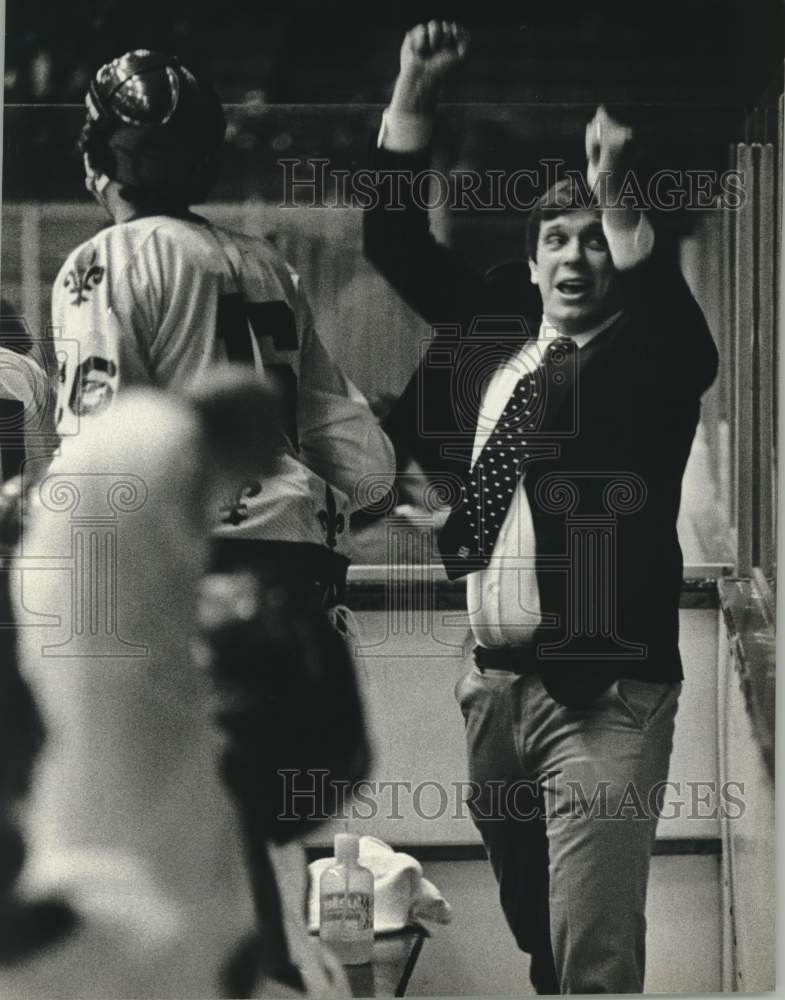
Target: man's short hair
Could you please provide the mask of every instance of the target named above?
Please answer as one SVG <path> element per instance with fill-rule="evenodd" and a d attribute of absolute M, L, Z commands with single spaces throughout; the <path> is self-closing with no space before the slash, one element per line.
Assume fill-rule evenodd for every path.
<path fill-rule="evenodd" d="M 558 181 L 539 198 L 527 219 L 526 228 L 526 248 L 528 256 L 531 260 L 536 260 L 538 240 L 541 223 L 570 211 L 593 209 L 599 210 L 599 205 L 592 194 L 572 177 L 565 177 Z"/>

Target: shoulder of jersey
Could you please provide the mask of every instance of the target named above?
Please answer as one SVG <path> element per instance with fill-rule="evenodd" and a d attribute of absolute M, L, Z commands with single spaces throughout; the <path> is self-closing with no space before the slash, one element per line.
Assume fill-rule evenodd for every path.
<path fill-rule="evenodd" d="M 197 219 L 192 220 L 166 216 L 149 216 L 105 228 L 73 250 L 62 267 L 56 280 L 57 285 L 68 290 L 75 304 L 79 303 L 90 290 L 104 280 L 112 280 L 133 256 L 147 249 L 151 256 L 158 256 L 164 248 L 170 250 L 172 256 L 182 259 L 192 255 L 196 259 L 217 250 L 209 230 L 214 230 L 236 245 L 240 253 L 251 255 L 257 265 L 271 272 L 294 293 L 299 289 L 299 276 L 270 242 L 263 238 L 236 231 Z"/>
<path fill-rule="evenodd" d="M 122 266 L 122 262 L 131 258 L 156 230 L 161 228 L 161 217 L 149 217 L 117 225 L 111 225 L 100 231 L 71 251 L 59 272 L 56 285 L 72 290 L 98 285 L 103 281 L 108 267 Z"/>
<path fill-rule="evenodd" d="M 100 231 L 72 251 L 63 267 L 63 271 L 77 262 L 94 258 L 97 263 L 104 263 L 116 255 L 131 256 L 155 236 L 160 245 L 170 244 L 180 252 L 187 252 L 189 245 L 197 246 L 204 240 L 203 224 L 195 220 L 160 215 L 144 217 L 119 224 L 111 225 Z"/>
<path fill-rule="evenodd" d="M 160 259 L 163 248 L 168 248 L 173 256 L 181 259 L 192 254 L 196 257 L 205 252 L 204 235 L 200 233 L 201 225 L 190 220 L 164 216 L 149 216 L 119 224 L 108 226 L 74 249 L 63 264 L 57 277 L 55 291 L 62 290 L 69 292 L 71 304 L 79 306 L 89 298 L 92 289 L 106 281 L 113 281 L 136 255 L 145 256 L 145 250 L 150 259 Z"/>
<path fill-rule="evenodd" d="M 217 225 L 213 227 L 220 231 L 233 242 L 237 245 L 241 252 L 253 254 L 257 261 L 271 270 L 285 283 L 290 283 L 295 291 L 299 288 L 300 278 L 298 273 L 286 260 L 281 253 L 269 239 L 262 236 L 253 235 L 227 227 Z"/>

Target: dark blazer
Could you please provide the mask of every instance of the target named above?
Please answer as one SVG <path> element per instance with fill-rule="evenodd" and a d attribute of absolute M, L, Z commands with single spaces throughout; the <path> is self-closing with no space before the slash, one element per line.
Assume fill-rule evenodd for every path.
<path fill-rule="evenodd" d="M 701 396 L 716 376 L 717 352 L 702 313 L 690 292 L 674 258 L 658 245 L 646 263 L 621 274 L 624 315 L 580 351 L 568 351 L 555 378 L 547 372 L 536 440 L 541 455 L 527 465 L 523 480 L 534 523 L 537 576 L 543 619 L 535 637 L 534 665 L 544 677 L 565 677 L 568 688 L 576 686 L 576 672 L 606 678 L 629 676 L 652 680 L 678 680 L 683 676 L 678 649 L 678 612 L 683 564 L 676 529 L 682 477 L 699 418 Z M 434 327 L 434 335 L 404 393 L 386 421 L 391 439 L 409 449 L 429 474 L 464 482 L 468 472 L 483 380 L 528 337 L 537 335 L 541 318 L 539 295 L 530 284 L 517 297 L 505 285 L 501 293 L 430 235 L 427 213 L 407 198 L 403 211 L 385 207 L 385 170 L 417 172 L 428 167 L 428 154 L 406 155 L 377 150 L 379 201 L 364 214 L 364 253 L 410 305 Z M 460 539 L 451 539 L 449 520 L 439 544 L 448 574 L 456 577 L 474 568 L 457 554 Z"/>

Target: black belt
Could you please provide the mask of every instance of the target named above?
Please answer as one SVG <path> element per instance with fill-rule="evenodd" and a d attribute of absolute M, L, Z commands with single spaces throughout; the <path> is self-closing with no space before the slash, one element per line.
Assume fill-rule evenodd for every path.
<path fill-rule="evenodd" d="M 487 669 L 507 671 L 522 676 L 539 676 L 548 695 L 560 704 L 567 707 L 585 706 L 594 700 L 616 679 L 625 674 L 625 668 L 618 665 L 589 662 L 540 661 L 537 656 L 537 644 L 531 643 L 525 645 L 508 647 L 488 647 L 476 646 L 474 650 L 474 660 L 478 670 L 482 673 Z"/>
<path fill-rule="evenodd" d="M 478 645 L 473 650 L 474 662 L 480 672 L 484 673 L 486 669 L 501 670 L 523 675 L 539 674 L 539 666 L 536 653 L 537 646 L 532 643 L 519 646 L 497 647 L 485 647 Z"/>

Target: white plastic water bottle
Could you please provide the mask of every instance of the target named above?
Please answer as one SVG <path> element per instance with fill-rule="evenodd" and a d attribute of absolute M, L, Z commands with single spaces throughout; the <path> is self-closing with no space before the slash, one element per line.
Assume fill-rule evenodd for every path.
<path fill-rule="evenodd" d="M 323 872 L 320 879 L 320 938 L 333 952 L 343 965 L 358 965 L 371 962 L 373 957 L 374 920 L 373 907 L 373 876 L 370 870 L 358 864 L 359 852 L 359 838 L 356 834 L 338 833 L 334 841 L 335 863 Z"/>

